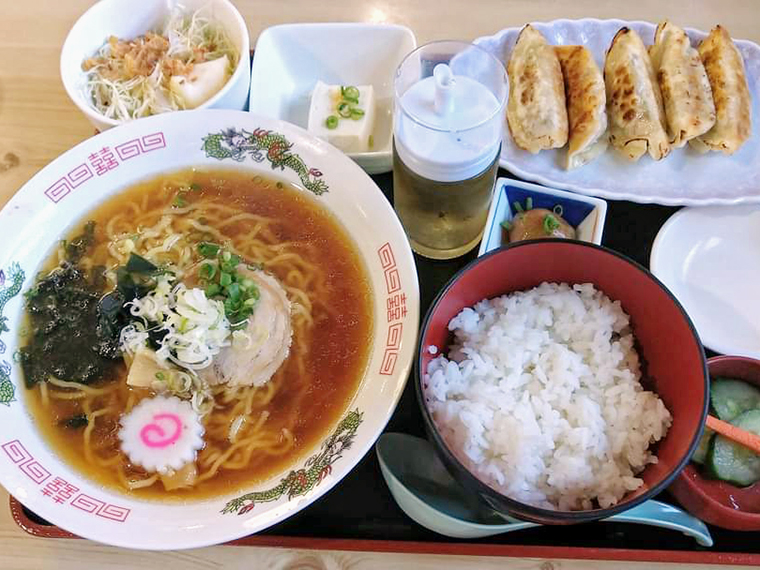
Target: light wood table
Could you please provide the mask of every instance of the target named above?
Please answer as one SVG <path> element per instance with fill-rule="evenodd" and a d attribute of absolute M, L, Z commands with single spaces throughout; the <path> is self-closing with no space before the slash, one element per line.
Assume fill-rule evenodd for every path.
<path fill-rule="evenodd" d="M 333 21 L 389 22 L 406 25 L 415 31 L 419 44 L 436 39 L 470 39 L 531 21 L 589 17 L 657 21 L 667 17 L 680 25 L 707 30 L 718 22 L 728 27 L 734 37 L 760 41 L 760 4 L 755 0 L 724 0 L 720 2 L 693 0 L 636 0 L 632 1 L 564 0 L 364 0 L 323 2 L 316 0 L 234 0 L 248 23 L 252 43 L 267 26 L 288 22 Z M 0 10 L 0 208 L 37 171 L 68 149 L 93 134 L 93 128 L 66 97 L 59 76 L 59 53 L 68 29 L 93 0 L 2 0 Z M 140 553 L 103 546 L 83 540 L 45 540 L 30 537 L 15 526 L 7 509 L 7 493 L 0 487 L 0 569 L 165 568 L 263 568 L 415 568 L 419 570 L 438 568 L 564 568 L 654 568 L 678 566 L 665 564 L 605 562 L 450 557 L 429 555 L 330 552 L 241 547 L 217 547 L 177 553 Z M 0 248 L 4 236 L 0 227 Z"/>

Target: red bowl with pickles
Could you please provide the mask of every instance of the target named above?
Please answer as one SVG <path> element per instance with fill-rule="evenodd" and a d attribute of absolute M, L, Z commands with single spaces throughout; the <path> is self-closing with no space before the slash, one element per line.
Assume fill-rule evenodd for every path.
<path fill-rule="evenodd" d="M 760 481 L 746 487 L 740 487 L 730 483 L 706 477 L 698 465 L 690 463 L 681 472 L 669 488 L 669 492 L 692 514 L 707 523 L 727 529 L 745 531 L 760 531 Z M 760 360 L 737 356 L 719 356 L 708 359 L 708 369 L 711 377 L 720 376 L 741 380 L 760 388 Z"/>

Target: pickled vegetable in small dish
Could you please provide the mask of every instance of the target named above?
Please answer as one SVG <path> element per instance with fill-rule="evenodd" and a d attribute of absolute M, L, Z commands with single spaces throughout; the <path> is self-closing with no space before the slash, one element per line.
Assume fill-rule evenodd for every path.
<path fill-rule="evenodd" d="M 497 178 L 495 189 L 479 251 L 479 255 L 518 240 L 518 233 L 532 229 L 537 234 L 535 238 L 525 237 L 519 239 L 525 239 L 566 237 L 597 244 L 601 244 L 606 215 L 607 205 L 604 200 L 563 191 L 507 178 Z M 521 215 L 519 208 L 523 210 Z"/>
<path fill-rule="evenodd" d="M 125 121 L 169 111 L 196 108 L 217 93 L 231 77 L 240 56 L 223 26 L 197 11 L 188 14 L 176 7 L 162 28 L 131 39 L 124 39 L 111 35 L 96 53 L 82 61 L 82 70 L 86 72 L 86 90 L 95 109 L 108 118 Z"/>
<path fill-rule="evenodd" d="M 555 238 L 574 239 L 576 235 L 575 228 L 568 223 L 562 216 L 563 208 L 559 203 L 550 210 L 543 208 L 533 208 L 532 198 L 527 198 L 524 208 L 520 202 L 514 202 L 513 207 L 516 212 L 511 222 L 506 220 L 500 223 L 508 233 L 510 242 L 514 242 L 535 239 Z"/>
<path fill-rule="evenodd" d="M 743 531 L 760 531 L 760 482 L 746 486 L 737 481 L 748 468 L 753 469 L 754 459 L 746 460 L 754 456 L 749 450 L 733 448 L 733 442 L 705 428 L 705 434 L 689 462 L 667 490 L 686 510 L 706 523 L 727 529 Z M 741 356 L 715 356 L 706 361 L 711 378 L 710 415 L 725 418 L 734 417 L 727 421 L 729 428 L 742 429 L 751 435 L 753 430 L 748 420 L 755 416 L 760 403 L 757 399 L 760 392 L 760 360 Z M 711 461 L 723 476 L 719 479 L 711 475 L 709 465 Z M 714 425 L 708 415 L 707 422 Z M 750 415 L 740 420 L 746 413 Z"/>
<path fill-rule="evenodd" d="M 692 461 L 702 465 L 704 474 L 708 477 L 721 480 L 743 487 L 749 486 L 760 480 L 760 455 L 745 447 L 706 427 L 705 432 L 696 451 L 692 457 Z M 760 389 L 742 380 L 725 377 L 714 377 L 711 381 L 710 399 L 712 411 L 719 419 L 736 427 L 760 436 Z"/>

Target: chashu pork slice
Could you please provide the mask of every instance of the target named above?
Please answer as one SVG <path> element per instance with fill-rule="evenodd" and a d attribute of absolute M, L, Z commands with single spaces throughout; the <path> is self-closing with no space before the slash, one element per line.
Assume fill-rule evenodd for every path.
<path fill-rule="evenodd" d="M 241 342 L 236 342 L 220 351 L 208 368 L 198 371 L 201 378 L 211 385 L 226 384 L 230 386 L 261 386 L 268 382 L 289 355 L 292 338 L 291 313 L 290 304 L 285 291 L 276 278 L 260 270 L 250 270 L 246 265 L 240 264 L 236 271 L 245 277 L 254 281 L 259 288 L 260 296 L 246 328 L 242 330 L 249 338 Z"/>

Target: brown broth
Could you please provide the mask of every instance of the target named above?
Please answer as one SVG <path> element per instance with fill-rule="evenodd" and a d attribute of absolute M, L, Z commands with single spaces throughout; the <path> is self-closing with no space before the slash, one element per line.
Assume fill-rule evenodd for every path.
<path fill-rule="evenodd" d="M 367 363 L 372 340 L 373 312 L 371 288 L 366 269 L 356 246 L 337 220 L 307 192 L 289 187 L 288 183 L 246 174 L 242 170 L 218 170 L 176 172 L 199 185 L 198 197 L 218 198 L 240 210 L 276 219 L 276 234 L 279 239 L 306 245 L 299 253 L 327 271 L 329 286 L 325 305 L 338 309 L 321 313 L 305 362 L 307 375 L 311 380 L 305 394 L 295 399 L 291 390 L 281 388 L 268 407 L 270 424 L 277 427 L 279 422 L 292 431 L 296 441 L 293 449 L 281 456 L 254 455 L 246 469 L 224 470 L 192 489 L 167 492 L 159 482 L 148 488 L 125 491 L 113 470 L 92 465 L 84 459 L 81 430 L 61 427 L 58 423 L 80 412 L 75 402 L 55 400 L 45 408 L 38 389 L 26 390 L 28 405 L 40 430 L 55 452 L 78 471 L 106 487 L 150 499 L 196 500 L 234 492 L 253 483 L 265 480 L 283 471 L 303 458 L 305 452 L 323 440 L 344 413 L 356 393 Z M 74 226 L 70 236 L 77 235 L 87 220 L 97 221 L 96 242 L 105 241 L 104 228 L 108 220 L 133 200 L 147 200 L 150 207 L 165 205 L 165 200 L 158 201 L 156 190 L 167 177 L 162 176 L 134 186 L 105 202 Z M 103 423 L 94 432 L 93 439 L 108 445 L 113 453 L 119 453 L 119 443 L 115 435 L 118 428 L 115 420 Z M 291 357 L 282 365 L 286 368 L 285 386 L 300 381 L 294 366 L 287 366 Z M 121 365 L 116 378 L 104 382 L 125 382 L 126 368 Z M 228 233 L 242 230 L 244 222 L 238 222 Z M 49 270 L 57 265 L 57 259 L 51 259 L 46 266 Z"/>

